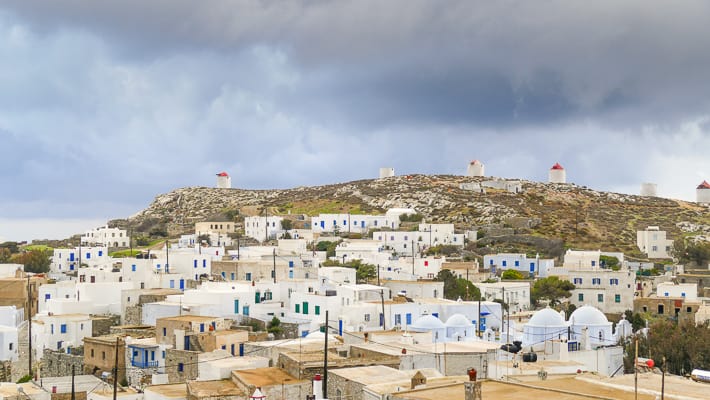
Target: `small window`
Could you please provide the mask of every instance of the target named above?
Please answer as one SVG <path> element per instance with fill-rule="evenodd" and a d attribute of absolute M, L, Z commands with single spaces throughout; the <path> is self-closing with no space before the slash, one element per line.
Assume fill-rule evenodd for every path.
<path fill-rule="evenodd" d="M 11 342 L 10 344 L 9 342 L 9 350 L 12 351 L 14 346 L 15 345 Z"/>
<path fill-rule="evenodd" d="M 692 307 L 687 307 L 686 310 L 687 313 L 692 313 Z"/>
<path fill-rule="evenodd" d="M 163 330 L 163 336 L 167 336 L 167 331 L 166 327 L 163 327 L 162 332 Z"/>
<path fill-rule="evenodd" d="M 178 372 L 183 372 L 184 370 L 184 364 L 182 363 L 178 363 L 177 370 L 178 368 Z"/>
<path fill-rule="evenodd" d="M 598 294 L 598 301 L 599 303 L 603 303 L 604 299 L 603 296 L 604 298 L 603 294 Z"/>
<path fill-rule="evenodd" d="M 66 333 L 67 331 L 67 325 L 65 324 L 61 324 L 60 327 L 60 333 Z"/>
<path fill-rule="evenodd" d="M 580 302 L 584 301 L 584 295 L 583 293 L 579 293 L 578 296 L 578 301 Z"/>
<path fill-rule="evenodd" d="M 106 359 L 106 355 L 105 351 L 102 351 L 102 360 L 105 360 Z"/>
<path fill-rule="evenodd" d="M 364 321 L 369 322 L 370 320 L 370 314 L 364 314 Z"/>
<path fill-rule="evenodd" d="M 620 294 L 616 294 L 615 297 L 615 303 L 620 303 L 621 301 L 621 296 Z"/>
<path fill-rule="evenodd" d="M 90 353 L 90 357 L 93 358 L 94 358 L 94 349 L 91 349 Z"/>

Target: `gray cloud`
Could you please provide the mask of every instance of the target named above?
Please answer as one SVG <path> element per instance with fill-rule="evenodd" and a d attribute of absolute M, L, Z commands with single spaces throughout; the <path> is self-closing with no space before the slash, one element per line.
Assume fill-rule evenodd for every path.
<path fill-rule="evenodd" d="M 197 3 L 185 0 L 101 2 L 69 1 L 38 2 L 7 0 L 0 5 L 0 164 L 6 172 L 0 176 L 0 183 L 14 189 L 0 194 L 0 204 L 22 210 L 22 216 L 122 216 L 145 205 L 157 193 L 188 185 L 211 185 L 215 171 L 228 170 L 239 187 L 284 187 L 373 177 L 378 166 L 392 165 L 401 173 L 461 173 L 469 158 L 482 158 L 493 175 L 545 180 L 547 168 L 557 160 L 565 164 L 575 182 L 612 190 L 632 190 L 642 180 L 666 182 L 668 195 L 693 198 L 689 190 L 710 167 L 701 149 L 709 147 L 708 113 L 710 5 L 700 1 L 649 5 L 644 1 L 575 3 L 455 1 L 443 3 L 424 1 L 354 1 L 336 2 L 208 1 Z"/>

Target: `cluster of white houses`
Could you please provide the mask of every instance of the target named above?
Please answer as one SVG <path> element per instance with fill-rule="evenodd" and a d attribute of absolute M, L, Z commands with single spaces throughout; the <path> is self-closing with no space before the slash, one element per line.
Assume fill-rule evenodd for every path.
<path fill-rule="evenodd" d="M 623 349 L 617 343 L 632 334 L 631 323 L 618 319 L 614 328 L 608 317 L 639 309 L 660 314 L 690 314 L 710 319 L 710 304 L 699 295 L 697 284 L 673 282 L 673 271 L 646 283 L 637 279 L 647 264 L 627 261 L 622 253 L 568 250 L 561 263 L 535 255 L 512 253 L 486 255 L 481 262 L 448 260 L 443 256 L 427 255 L 427 250 L 440 245 L 461 247 L 476 237 L 476 232 L 458 232 L 452 224 L 432 224 L 422 221 L 408 231 L 400 230 L 401 216 L 416 214 L 415 210 L 397 207 L 382 215 L 322 214 L 311 218 L 309 229 L 290 230 L 285 240 L 284 216 L 245 217 L 245 235 L 271 245 L 235 246 L 230 234 L 236 229 L 232 222 L 200 222 L 193 233 L 138 258 L 113 258 L 107 252 L 129 238 L 123 230 L 104 227 L 86 233 L 77 248 L 55 249 L 46 283 L 24 293 L 35 308 L 26 314 L 23 307 L 0 305 L 0 362 L 18 359 L 19 333 L 30 318 L 33 357 L 50 373 L 58 368 L 56 362 L 82 348 L 84 372 L 111 373 L 111 349 L 118 352 L 124 366 L 120 375 L 130 386 L 155 399 L 168 398 L 160 393 L 165 387 L 187 381 L 210 382 L 210 387 L 252 395 L 258 390 L 277 394 L 279 385 L 253 384 L 248 374 L 282 376 L 282 391 L 313 391 L 310 382 L 285 388 L 283 382 L 314 376 L 308 368 L 314 361 L 303 354 L 303 348 L 322 350 L 326 333 L 332 334 L 334 362 L 346 366 L 368 365 L 370 357 L 401 370 L 431 371 L 438 376 L 463 375 L 472 367 L 488 378 L 530 373 L 517 367 L 520 357 L 502 344 L 515 343 L 519 351 L 536 355 L 551 373 L 570 373 L 581 369 L 612 376 L 622 365 Z M 546 307 L 533 313 L 530 288 L 534 279 L 552 276 L 569 281 L 576 285 L 569 300 L 577 309 L 568 316 Z M 481 291 L 481 300 L 444 299 L 444 282 L 434 280 L 442 269 L 449 269 L 456 277 L 471 280 Z M 653 226 L 637 233 L 637 246 L 652 259 L 668 259 L 671 243 L 665 232 Z M 22 265 L 1 264 L 2 279 L 25 284 Z M 368 282 L 359 282 L 356 269 L 342 265 L 355 260 L 376 267 Z M 290 339 L 282 342 L 243 328 L 255 324 Z M 530 279 L 503 282 L 499 278 L 508 269 L 517 270 Z M 314 246 L 320 240 L 339 241 L 332 256 Z M 562 167 L 551 169 L 551 180 L 565 181 Z M 340 240 L 335 233 L 359 233 L 365 238 Z M 483 175 L 483 165 L 475 161 L 468 172 Z M 339 395 L 337 383 L 331 395 Z M 642 297 L 656 302 L 637 302 Z"/>

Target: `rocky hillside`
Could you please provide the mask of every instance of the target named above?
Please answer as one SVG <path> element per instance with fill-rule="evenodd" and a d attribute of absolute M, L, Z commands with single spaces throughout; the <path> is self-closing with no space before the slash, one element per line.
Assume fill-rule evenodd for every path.
<path fill-rule="evenodd" d="M 458 176 L 412 175 L 373 180 L 365 180 L 321 186 L 276 190 L 256 190 L 200 188 L 183 188 L 158 196 L 149 207 L 131 218 L 131 225 L 146 228 L 158 223 L 187 226 L 197 221 L 219 218 L 232 218 L 236 215 L 259 215 L 266 206 L 270 215 L 281 213 L 316 215 L 323 212 L 380 213 L 391 207 L 410 207 L 415 209 L 429 221 L 455 223 L 459 229 L 470 229 L 492 224 L 520 233 L 564 240 L 567 246 L 578 248 L 614 250 L 634 253 L 637 230 L 655 224 L 668 231 L 672 238 L 690 234 L 688 227 L 696 227 L 700 230 L 710 224 L 710 213 L 707 207 L 682 201 L 595 191 L 585 187 L 519 181 L 522 186 L 520 193 L 511 193 L 505 190 L 486 188 L 485 192 L 461 189 L 462 184 L 473 186 L 487 179 Z"/>

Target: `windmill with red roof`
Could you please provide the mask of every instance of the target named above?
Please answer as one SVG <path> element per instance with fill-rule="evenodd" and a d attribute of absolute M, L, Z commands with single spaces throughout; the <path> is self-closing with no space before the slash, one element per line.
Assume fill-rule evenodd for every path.
<path fill-rule="evenodd" d="M 696 191 L 696 199 L 697 203 L 706 204 L 710 204 L 710 185 L 705 179 L 701 184 L 697 186 Z"/>
<path fill-rule="evenodd" d="M 548 178 L 549 183 L 555 183 L 562 184 L 566 183 L 566 172 L 564 168 L 561 164 L 555 163 L 549 171 L 549 180 Z"/>
<path fill-rule="evenodd" d="M 217 179 L 217 188 L 231 189 L 231 178 L 228 173 L 224 171 L 217 174 L 216 173 Z"/>
<path fill-rule="evenodd" d="M 478 160 L 474 160 L 469 163 L 467 170 L 467 176 L 474 177 L 481 177 L 485 176 L 484 171 L 484 164 Z"/>

